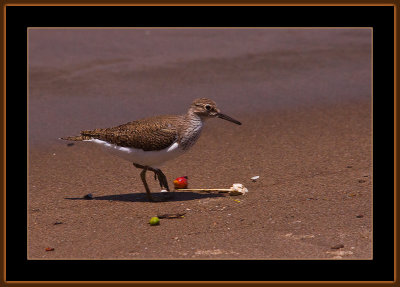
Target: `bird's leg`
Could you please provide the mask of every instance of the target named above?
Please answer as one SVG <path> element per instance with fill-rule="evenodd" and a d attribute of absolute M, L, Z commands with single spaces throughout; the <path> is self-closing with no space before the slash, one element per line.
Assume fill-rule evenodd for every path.
<path fill-rule="evenodd" d="M 168 190 L 166 191 L 170 191 L 168 184 L 167 178 L 166 177 L 164 173 L 159 169 L 158 170 L 158 176 L 160 180 L 161 178 L 160 182 L 160 184 L 162 180 L 164 187 Z"/>
<path fill-rule="evenodd" d="M 145 178 L 145 174 L 147 170 L 154 172 L 154 176 L 155 180 L 159 179 L 158 180 L 161 188 L 166 188 L 168 192 L 170 191 L 167 179 L 165 175 L 160 169 L 154 168 L 148 166 L 144 166 L 134 163 L 133 164 L 136 168 L 140 168 L 144 170 L 141 173 L 141 177 L 147 193 L 149 200 L 153 200 L 151 196 L 149 187 L 148 186 Z"/>
<path fill-rule="evenodd" d="M 146 168 L 149 170 L 154 172 L 154 180 L 158 180 L 158 178 L 157 174 L 158 170 L 156 169 L 150 168 L 152 167 L 147 167 L 134 163 L 132 164 L 137 168 L 143 169 Z M 160 182 L 160 186 L 163 187 L 161 184 Z"/>
<path fill-rule="evenodd" d="M 145 167 L 141 165 L 134 163 L 132 164 L 137 168 L 144 169 Z"/>
<path fill-rule="evenodd" d="M 161 188 L 163 188 L 163 186 L 160 180 L 157 172 L 156 169 L 152 169 L 150 170 L 154 172 L 154 180 L 158 180 Z"/>
<path fill-rule="evenodd" d="M 137 168 L 143 169 L 140 175 L 146 191 L 148 199 L 151 201 L 153 201 L 153 199 L 151 195 L 150 190 L 146 181 L 146 172 L 148 168 L 144 166 L 137 164 L 133 163 L 133 165 Z"/>
<path fill-rule="evenodd" d="M 150 201 L 154 201 L 151 195 L 150 190 L 146 181 L 146 177 L 145 177 L 147 169 L 148 168 L 143 168 L 143 169 L 140 175 L 141 175 L 141 178 L 143 183 L 146 190 L 147 196 L 149 200 Z"/>
<path fill-rule="evenodd" d="M 161 188 L 165 188 L 169 191 L 168 183 L 166 177 L 162 172 L 160 169 L 148 167 L 148 170 L 150 170 L 154 172 L 156 177 L 158 178 L 160 185 Z"/>
<path fill-rule="evenodd" d="M 166 182 L 166 179 L 164 175 L 164 178 L 162 173 L 160 176 L 160 170 L 155 168 L 149 167 L 148 166 L 148 170 L 154 172 L 154 177 L 157 181 L 158 178 L 159 183 L 161 188 L 166 187 L 169 192 L 168 185 Z"/>
<path fill-rule="evenodd" d="M 174 195 L 171 193 L 169 188 L 167 179 L 164 173 L 159 169 L 154 169 L 154 172 L 157 173 L 157 176 L 159 180 L 161 188 L 165 187 L 168 192 L 164 193 L 163 194 L 163 195 L 165 199 L 170 198 Z"/>

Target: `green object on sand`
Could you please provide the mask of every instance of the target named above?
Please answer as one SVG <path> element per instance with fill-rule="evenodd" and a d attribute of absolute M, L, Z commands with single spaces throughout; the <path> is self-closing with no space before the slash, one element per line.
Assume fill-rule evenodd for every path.
<path fill-rule="evenodd" d="M 149 224 L 153 226 L 155 225 L 159 225 L 160 223 L 160 221 L 158 217 L 152 217 L 149 222 Z"/>

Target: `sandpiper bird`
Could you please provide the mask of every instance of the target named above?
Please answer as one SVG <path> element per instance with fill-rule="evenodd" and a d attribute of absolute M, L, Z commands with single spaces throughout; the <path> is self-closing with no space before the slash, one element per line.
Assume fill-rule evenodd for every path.
<path fill-rule="evenodd" d="M 156 180 L 158 179 L 161 188 L 165 188 L 169 191 L 168 183 L 166 177 L 159 167 L 165 162 L 175 158 L 187 151 L 192 147 L 199 137 L 205 120 L 211 118 L 216 117 L 227 120 L 241 126 L 240 122 L 220 112 L 214 101 L 206 98 L 201 98 L 193 101 L 193 102 L 185 115 L 169 115 L 157 116 L 138 120 L 114 127 L 110 128 L 82 131 L 79 136 L 64 137 L 60 139 L 75 141 L 87 141 L 96 143 L 101 145 L 110 152 L 132 162 L 135 167 L 142 169 L 141 175 L 141 179 L 144 185 L 149 200 L 153 201 L 146 179 L 146 171 L 149 170 L 153 172 Z"/>

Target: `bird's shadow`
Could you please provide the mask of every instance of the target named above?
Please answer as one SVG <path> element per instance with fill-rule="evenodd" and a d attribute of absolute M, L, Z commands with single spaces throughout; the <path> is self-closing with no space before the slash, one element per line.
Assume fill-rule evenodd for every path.
<path fill-rule="evenodd" d="M 163 202 L 167 201 L 170 202 L 177 201 L 175 202 L 209 198 L 224 197 L 226 196 L 222 194 L 212 193 L 206 193 L 184 192 L 171 192 L 167 197 L 160 193 L 151 193 L 153 198 L 155 202 L 159 201 Z M 129 193 L 127 194 L 110 195 L 100 196 L 94 196 L 89 199 L 87 197 L 65 198 L 63 199 L 72 200 L 105 200 L 110 201 L 133 202 L 148 202 L 147 193 Z"/>

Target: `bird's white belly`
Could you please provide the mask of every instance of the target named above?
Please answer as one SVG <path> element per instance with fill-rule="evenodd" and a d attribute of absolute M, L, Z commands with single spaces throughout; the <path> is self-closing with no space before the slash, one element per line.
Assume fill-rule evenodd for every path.
<path fill-rule="evenodd" d="M 100 145 L 108 152 L 112 154 L 120 157 L 128 161 L 145 166 L 158 167 L 167 161 L 175 158 L 184 153 L 184 150 L 180 149 L 177 142 L 174 143 L 170 146 L 162 150 L 156 151 L 145 151 L 141 149 L 132 148 L 128 147 L 122 147 L 97 139 L 90 139 L 89 142 L 93 142 Z"/>

